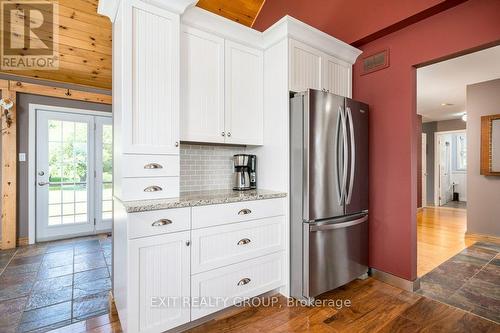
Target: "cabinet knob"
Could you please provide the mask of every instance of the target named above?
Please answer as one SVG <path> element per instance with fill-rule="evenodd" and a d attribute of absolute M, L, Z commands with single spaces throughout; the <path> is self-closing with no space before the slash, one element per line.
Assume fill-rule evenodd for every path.
<path fill-rule="evenodd" d="M 186 246 L 190 246 L 191 242 L 189 240 L 185 242 Z"/>
<path fill-rule="evenodd" d="M 249 278 L 244 278 L 240 280 L 237 284 L 239 286 L 245 285 L 249 283 L 252 280 Z"/>
<path fill-rule="evenodd" d="M 175 142 L 175 147 L 179 147 L 179 142 L 177 142 L 179 141 Z"/>
<path fill-rule="evenodd" d="M 231 132 L 228 132 L 227 135 L 229 137 L 231 137 Z"/>
<path fill-rule="evenodd" d="M 156 192 L 164 190 L 159 186 L 149 186 L 147 187 L 142 191 L 147 192 Z"/>
<path fill-rule="evenodd" d="M 240 239 L 242 240 L 238 241 L 237 245 L 245 245 L 251 242 L 251 240 L 247 238 L 243 238 L 245 239 Z"/>
<path fill-rule="evenodd" d="M 144 169 L 162 169 L 163 167 L 163 166 L 157 163 L 149 163 L 145 165 L 144 164 Z"/>
<path fill-rule="evenodd" d="M 220 134 L 224 137 L 225 136 L 225 132 L 224 131 Z"/>
<path fill-rule="evenodd" d="M 168 225 L 174 223 L 171 220 L 167 219 L 162 219 L 158 220 L 152 223 L 153 228 L 154 227 L 158 227 Z"/>
<path fill-rule="evenodd" d="M 244 208 L 246 209 L 241 209 L 238 213 L 238 215 L 247 215 L 251 213 L 252 211 L 249 209 Z"/>

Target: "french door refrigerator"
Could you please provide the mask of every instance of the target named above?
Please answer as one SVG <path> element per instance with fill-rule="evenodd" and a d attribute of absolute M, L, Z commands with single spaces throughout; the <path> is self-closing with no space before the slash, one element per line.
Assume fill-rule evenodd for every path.
<path fill-rule="evenodd" d="M 291 248 L 291 296 L 298 298 L 312 298 L 349 282 L 367 273 L 368 269 L 368 105 L 360 102 L 324 91 L 309 89 L 308 91 L 294 94 L 290 102 L 290 184 Z"/>

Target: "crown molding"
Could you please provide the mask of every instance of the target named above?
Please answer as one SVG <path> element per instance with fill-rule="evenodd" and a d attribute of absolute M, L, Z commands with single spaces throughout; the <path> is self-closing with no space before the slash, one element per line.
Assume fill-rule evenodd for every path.
<path fill-rule="evenodd" d="M 186 9 L 196 4 L 198 0 L 139 0 L 145 3 L 153 5 L 159 8 L 167 10 L 176 14 L 182 15 Z M 121 0 L 99 0 L 97 12 L 102 15 L 107 16 L 114 23 L 116 16 Z"/>
<path fill-rule="evenodd" d="M 97 13 L 101 15 L 106 16 L 113 22 L 115 21 L 116 16 L 120 2 L 120 0 L 99 0 L 98 3 Z"/>

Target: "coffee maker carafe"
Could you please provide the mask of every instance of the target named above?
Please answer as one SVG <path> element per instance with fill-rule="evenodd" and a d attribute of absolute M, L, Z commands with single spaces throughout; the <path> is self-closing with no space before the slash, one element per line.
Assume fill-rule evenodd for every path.
<path fill-rule="evenodd" d="M 234 180 L 235 184 L 232 190 L 248 190 L 256 188 L 256 155 L 241 154 L 233 155 L 234 175 Z"/>

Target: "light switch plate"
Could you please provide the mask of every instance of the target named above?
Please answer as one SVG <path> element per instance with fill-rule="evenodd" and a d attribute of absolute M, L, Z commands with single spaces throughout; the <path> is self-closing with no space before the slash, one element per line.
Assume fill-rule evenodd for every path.
<path fill-rule="evenodd" d="M 26 160 L 26 153 L 19 153 L 19 162 L 25 162 Z"/>

